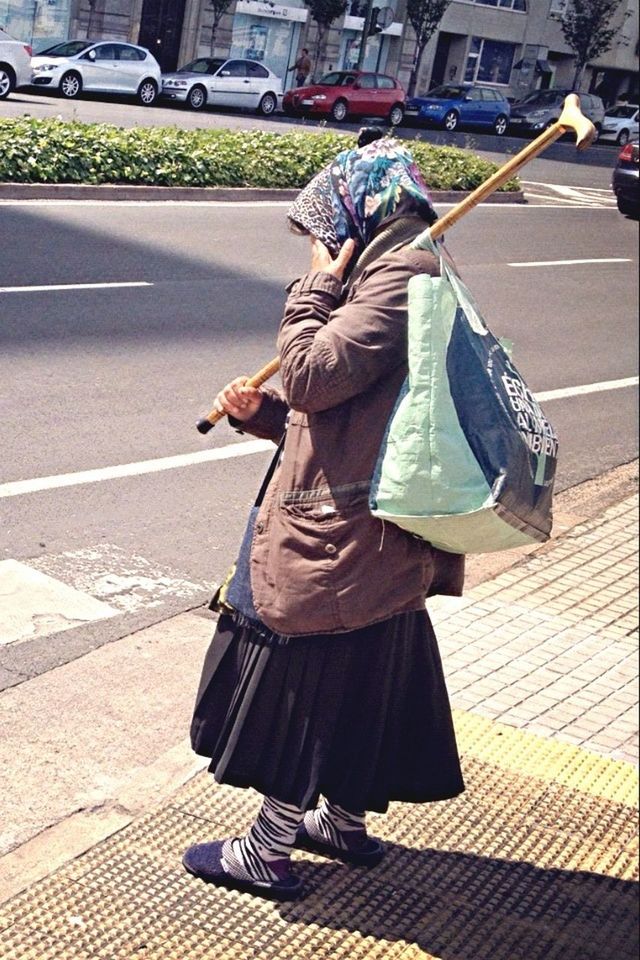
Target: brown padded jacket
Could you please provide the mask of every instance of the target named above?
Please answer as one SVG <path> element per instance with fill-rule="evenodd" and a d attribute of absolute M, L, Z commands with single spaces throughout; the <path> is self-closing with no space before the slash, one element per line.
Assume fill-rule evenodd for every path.
<path fill-rule="evenodd" d="M 440 551 L 391 523 L 372 517 L 368 505 L 370 484 L 387 424 L 407 373 L 407 283 L 414 274 L 440 272 L 433 255 L 405 245 L 420 230 L 415 221 L 400 221 L 392 227 L 361 257 L 348 288 L 328 273 L 314 271 L 291 284 L 278 339 L 283 389 L 264 388 L 264 401 L 254 417 L 239 426 L 245 432 L 279 441 L 287 425 L 282 456 L 257 515 L 250 560 L 254 606 L 266 626 L 277 633 L 290 636 L 345 632 L 383 620 L 395 614 L 423 608 L 426 596 L 436 593 L 461 595 L 465 558 Z"/>

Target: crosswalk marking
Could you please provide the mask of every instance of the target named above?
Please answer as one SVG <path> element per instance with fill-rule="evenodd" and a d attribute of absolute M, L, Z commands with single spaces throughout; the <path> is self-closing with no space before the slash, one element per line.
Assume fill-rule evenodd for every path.
<path fill-rule="evenodd" d="M 101 619 L 113 617 L 118 612 L 115 608 L 99 599 L 47 575 L 31 566 L 12 559 L 0 561 L 0 646 L 47 635 Z"/>
<path fill-rule="evenodd" d="M 0 648 L 60 632 L 97 621 L 154 609 L 167 602 L 196 606 L 206 601 L 213 591 L 213 583 L 188 579 L 176 570 L 155 563 L 112 544 L 100 543 L 76 550 L 46 555 L 24 561 L 9 559 L 0 561 Z"/>
<path fill-rule="evenodd" d="M 525 198 L 535 199 L 536 201 L 555 205 L 559 204 L 568 206 L 602 208 L 615 208 L 616 202 L 613 192 L 609 189 L 590 187 L 582 187 L 523 180 L 522 184 L 525 194 Z"/>

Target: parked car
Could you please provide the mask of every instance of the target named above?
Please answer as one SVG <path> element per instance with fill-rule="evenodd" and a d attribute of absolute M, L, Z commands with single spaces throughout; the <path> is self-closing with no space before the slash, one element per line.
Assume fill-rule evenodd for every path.
<path fill-rule="evenodd" d="M 273 72 L 262 64 L 250 59 L 231 59 L 202 57 L 192 61 L 175 72 L 162 75 L 162 97 L 182 102 L 193 110 L 200 110 L 208 106 L 225 106 L 255 110 L 266 116 L 272 115 L 277 108 L 283 87 L 282 80 Z"/>
<path fill-rule="evenodd" d="M 54 45 L 32 58 L 32 82 L 34 86 L 55 89 L 63 96 L 70 99 L 78 97 L 83 91 L 130 95 L 134 95 L 143 106 L 150 106 L 156 101 L 161 85 L 161 68 L 148 50 L 133 44 L 112 41 L 100 42 L 84 40 L 71 40 Z"/>
<path fill-rule="evenodd" d="M 31 76 L 31 47 L 15 39 L 0 28 L 0 100 L 6 98 L 15 88 L 29 86 Z"/>
<path fill-rule="evenodd" d="M 404 115 L 405 91 L 393 77 L 377 73 L 349 70 L 329 72 L 316 83 L 288 91 L 283 98 L 283 110 L 289 116 L 302 115 L 329 117 L 337 122 L 342 122 L 349 116 L 373 116 L 386 118 L 394 127 L 401 123 Z"/>
<path fill-rule="evenodd" d="M 548 89 L 534 91 L 520 101 L 513 104 L 511 110 L 511 131 L 537 134 L 557 121 L 562 110 L 566 96 L 575 91 L 568 89 Z M 603 125 L 605 111 L 603 102 L 598 96 L 579 92 L 580 105 L 582 113 L 594 124 L 599 135 Z"/>
<path fill-rule="evenodd" d="M 511 107 L 509 103 L 500 91 L 492 87 L 472 84 L 447 84 L 433 89 L 421 96 L 412 97 L 406 105 L 406 116 L 426 124 L 439 126 L 451 132 L 462 126 L 490 126 L 498 136 L 504 135 L 508 127 Z"/>
<path fill-rule="evenodd" d="M 639 132 L 639 110 L 638 105 L 628 104 L 619 104 L 606 111 L 600 136 L 601 141 L 609 140 L 614 141 L 624 147 L 630 140 L 637 140 Z"/>
<path fill-rule="evenodd" d="M 612 188 L 616 198 L 618 208 L 621 213 L 638 218 L 640 214 L 639 158 L 640 154 L 638 141 L 626 144 L 619 153 L 616 166 L 613 171 Z"/>

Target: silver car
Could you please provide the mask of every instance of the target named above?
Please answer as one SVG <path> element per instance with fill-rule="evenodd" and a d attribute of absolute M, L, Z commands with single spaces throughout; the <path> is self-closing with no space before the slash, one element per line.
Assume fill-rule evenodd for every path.
<path fill-rule="evenodd" d="M 31 83 L 35 86 L 58 90 L 61 95 L 69 99 L 77 97 L 84 91 L 135 96 L 142 105 L 151 106 L 156 99 L 161 87 L 161 70 L 158 63 L 148 50 L 132 44 L 113 41 L 72 40 L 57 44 L 33 57 Z"/>
<path fill-rule="evenodd" d="M 15 39 L 0 28 L 0 100 L 4 99 L 15 89 L 29 84 L 31 75 L 31 47 Z"/>
<path fill-rule="evenodd" d="M 265 116 L 272 115 L 277 108 L 283 91 L 282 80 L 263 64 L 247 59 L 229 59 L 202 57 L 189 63 L 174 73 L 162 74 L 162 96 L 183 103 L 192 109 L 199 110 L 207 106 L 223 106 L 255 110 Z"/>

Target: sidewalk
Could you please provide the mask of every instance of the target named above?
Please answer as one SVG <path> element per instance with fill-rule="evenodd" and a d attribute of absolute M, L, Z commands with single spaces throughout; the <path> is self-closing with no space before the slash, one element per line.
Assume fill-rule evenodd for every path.
<path fill-rule="evenodd" d="M 630 960 L 636 957 L 638 686 L 637 588 L 638 502 L 635 496 L 607 510 L 460 599 L 438 598 L 430 604 L 450 689 L 467 790 L 456 800 L 430 805 L 392 804 L 388 816 L 371 815 L 370 831 L 388 842 L 388 856 L 371 873 L 299 853 L 293 855 L 310 891 L 304 901 L 281 905 L 206 886 L 183 872 L 179 857 L 187 845 L 244 831 L 259 806 L 258 794 L 215 785 L 208 774 L 199 774 L 161 806 L 0 907 L 0 959 L 7 960 L 78 960 L 134 958 L 152 960 L 320 960 L 429 960 Z"/>

